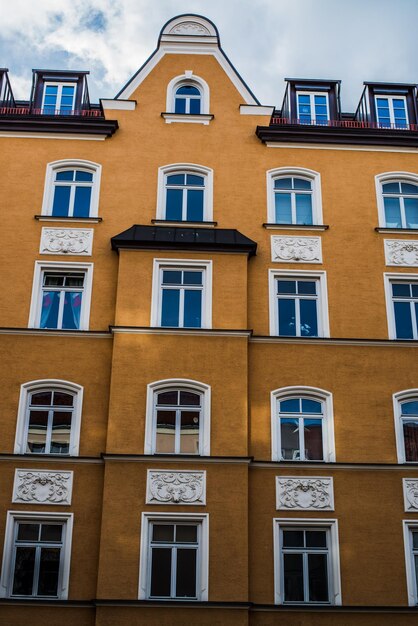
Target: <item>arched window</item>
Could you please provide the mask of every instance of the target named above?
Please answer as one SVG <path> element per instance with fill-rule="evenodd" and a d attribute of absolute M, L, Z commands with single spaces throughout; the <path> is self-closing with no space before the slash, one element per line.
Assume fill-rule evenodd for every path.
<path fill-rule="evenodd" d="M 167 123 L 179 122 L 192 123 L 197 123 L 208 125 L 213 117 L 210 113 L 210 91 L 207 82 L 202 78 L 194 74 L 192 70 L 186 70 L 184 74 L 175 77 L 167 84 L 166 110 L 162 115 Z"/>
<path fill-rule="evenodd" d="M 15 453 L 24 454 L 43 454 L 74 455 L 78 454 L 82 396 L 82 387 L 73 383 L 57 380 L 47 380 L 43 381 L 33 381 L 22 385 L 19 404 L 15 448 Z"/>
<path fill-rule="evenodd" d="M 67 218 L 86 218 L 98 216 L 98 207 L 100 176 L 100 168 L 98 164 L 87 161 L 71 160 L 48 163 L 47 168 L 42 215 Z"/>
<path fill-rule="evenodd" d="M 379 214 L 379 223 L 382 227 L 398 229 L 418 229 L 418 175 L 409 173 L 399 172 L 379 174 L 376 178 L 376 186 Z"/>
<path fill-rule="evenodd" d="M 186 164 L 173 164 L 159 168 L 157 202 L 157 219 L 169 221 L 194 222 L 204 222 L 211 221 L 213 216 L 213 171 L 205 166 Z"/>
<path fill-rule="evenodd" d="M 272 392 L 272 460 L 297 461 L 335 461 L 333 437 L 332 414 L 332 403 L 331 394 L 322 390 L 306 387 L 290 387 Z"/>
<path fill-rule="evenodd" d="M 272 224 L 295 225 L 305 226 L 322 224 L 322 214 L 320 184 L 319 173 L 301 168 L 279 168 L 267 172 L 268 198 L 268 222 Z"/>
<path fill-rule="evenodd" d="M 174 113 L 189 114 L 201 114 L 201 105 L 202 95 L 201 91 L 196 84 L 186 83 L 176 87 L 174 98 Z"/>
<path fill-rule="evenodd" d="M 394 404 L 395 428 L 397 444 L 398 459 L 399 463 L 412 462 L 418 463 L 418 389 L 414 389 L 401 392 L 394 395 Z"/>
<path fill-rule="evenodd" d="M 146 435 L 145 440 L 145 454 L 168 454 L 209 455 L 210 444 L 209 440 L 210 432 L 210 388 L 206 385 L 193 381 L 177 379 L 173 380 L 159 381 L 148 386 Z"/>

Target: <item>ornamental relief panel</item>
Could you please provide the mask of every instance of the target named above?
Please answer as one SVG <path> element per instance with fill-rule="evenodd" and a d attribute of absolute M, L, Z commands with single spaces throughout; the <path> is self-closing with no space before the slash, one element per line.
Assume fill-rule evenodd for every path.
<path fill-rule="evenodd" d="M 41 254 L 54 254 L 91 256 L 92 252 L 93 234 L 93 229 L 46 228 L 42 228 L 40 251 Z"/>
<path fill-rule="evenodd" d="M 17 503 L 26 503 L 71 505 L 73 471 L 54 471 L 28 470 L 16 469 L 14 481 L 12 502 Z"/>
<path fill-rule="evenodd" d="M 194 471 L 148 470 L 147 477 L 147 488 L 146 503 L 151 504 L 182 504 L 206 505 L 206 471 Z"/>
<path fill-rule="evenodd" d="M 322 263 L 322 250 L 320 237 L 306 237 L 300 236 L 296 237 L 290 236 L 279 236 L 273 235 L 271 238 L 272 261 L 276 262 L 295 263 Z"/>
<path fill-rule="evenodd" d="M 189 22 L 182 22 L 172 28 L 169 32 L 169 34 L 180 35 L 189 35 L 210 36 L 210 32 L 206 27 L 201 24 L 197 22 L 187 21 Z"/>
<path fill-rule="evenodd" d="M 384 239 L 385 259 L 386 265 L 395 266 L 418 267 L 418 240 L 402 240 L 398 239 L 394 240 L 388 240 Z"/>
<path fill-rule="evenodd" d="M 276 508 L 284 510 L 334 510 L 333 487 L 333 479 L 321 477 L 276 477 Z"/>
<path fill-rule="evenodd" d="M 418 511 L 418 479 L 412 479 L 404 478 L 403 483 L 404 503 L 406 512 L 414 512 Z"/>

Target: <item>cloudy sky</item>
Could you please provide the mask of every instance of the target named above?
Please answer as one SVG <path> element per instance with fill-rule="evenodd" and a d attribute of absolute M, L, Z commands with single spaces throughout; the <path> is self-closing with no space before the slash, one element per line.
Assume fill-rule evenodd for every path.
<path fill-rule="evenodd" d="M 32 68 L 90 70 L 89 84 L 92 102 L 101 97 L 113 97 L 156 47 L 157 38 L 162 25 L 173 16 L 183 13 L 198 13 L 206 16 L 217 24 L 224 50 L 262 104 L 281 105 L 284 89 L 283 77 L 334 78 L 342 80 L 342 106 L 345 111 L 355 110 L 361 93 L 363 80 L 418 83 L 418 0 L 410 0 L 279 0 L 11 0 L 0 0 L 1 27 L 0 34 L 0 66 L 9 67 L 12 86 L 17 99 L 29 99 Z"/>

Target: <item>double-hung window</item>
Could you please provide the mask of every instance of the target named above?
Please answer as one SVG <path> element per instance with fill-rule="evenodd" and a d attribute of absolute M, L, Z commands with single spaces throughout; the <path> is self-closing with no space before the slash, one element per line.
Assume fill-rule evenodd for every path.
<path fill-rule="evenodd" d="M 200 454 L 200 436 L 202 412 L 202 394 L 185 388 L 183 389 L 165 389 L 154 394 L 155 408 L 155 440 L 153 448 L 154 453 L 189 454 Z"/>
<path fill-rule="evenodd" d="M 278 401 L 278 410 L 281 456 L 282 460 L 298 460 L 302 461 L 313 460 L 324 460 L 323 430 L 324 416 L 323 402 L 309 398 L 294 397 L 296 398 L 288 398 Z"/>
<path fill-rule="evenodd" d="M 50 83 L 46 82 L 44 86 L 44 90 L 42 106 L 42 112 L 46 115 L 53 115 L 57 114 L 62 115 L 71 115 L 74 111 L 76 88 L 76 84 L 56 83 Z"/>
<path fill-rule="evenodd" d="M 379 126 L 385 128 L 408 128 L 408 117 L 405 97 L 383 95 L 375 96 L 377 119 Z"/>
<path fill-rule="evenodd" d="M 393 309 L 393 317 L 395 334 L 394 338 L 399 339 L 418 339 L 418 279 L 416 282 L 400 281 L 393 280 L 390 283 L 391 296 Z"/>
<path fill-rule="evenodd" d="M 171 173 L 166 175 L 165 186 L 166 195 L 165 210 L 165 219 L 177 221 L 203 221 L 205 212 L 205 176 L 194 173 L 180 172 Z"/>
<path fill-rule="evenodd" d="M 384 226 L 390 228 L 418 228 L 418 184 L 407 180 L 400 180 L 394 181 L 382 182 L 381 189 L 384 211 Z"/>
<path fill-rule="evenodd" d="M 64 218 L 83 219 L 97 217 L 98 213 L 99 193 L 101 169 L 100 164 L 82 160 L 62 160 L 47 164 L 42 211 L 42 215 L 58 218 Z"/>
<path fill-rule="evenodd" d="M 60 389 L 52 390 L 43 389 L 29 393 L 28 398 L 27 430 L 25 438 L 26 442 L 26 453 L 47 454 L 69 454 L 71 431 L 75 401 L 75 394 Z"/>
<path fill-rule="evenodd" d="M 200 89 L 194 84 L 182 84 L 175 90 L 174 101 L 174 112 L 182 114 L 201 114 L 201 105 L 202 95 Z"/>
<path fill-rule="evenodd" d="M 299 123 L 304 124 L 316 124 L 323 125 L 328 123 L 329 119 L 329 110 L 328 95 L 321 93 L 297 92 L 296 96 L 297 100 L 297 110 Z"/>
<path fill-rule="evenodd" d="M 313 224 L 312 195 L 312 187 L 313 183 L 310 179 L 298 177 L 278 177 L 274 181 L 275 219 L 275 223 L 280 224 L 292 224 L 309 225 Z"/>

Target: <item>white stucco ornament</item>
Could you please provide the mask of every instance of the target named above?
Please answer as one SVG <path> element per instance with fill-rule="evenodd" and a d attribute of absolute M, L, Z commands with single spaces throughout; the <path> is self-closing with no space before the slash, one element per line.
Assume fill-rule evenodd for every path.
<path fill-rule="evenodd" d="M 146 502 L 152 504 L 188 504 L 201 505 L 205 504 L 206 490 L 205 471 L 198 471 L 148 470 L 147 483 L 147 493 Z"/>

